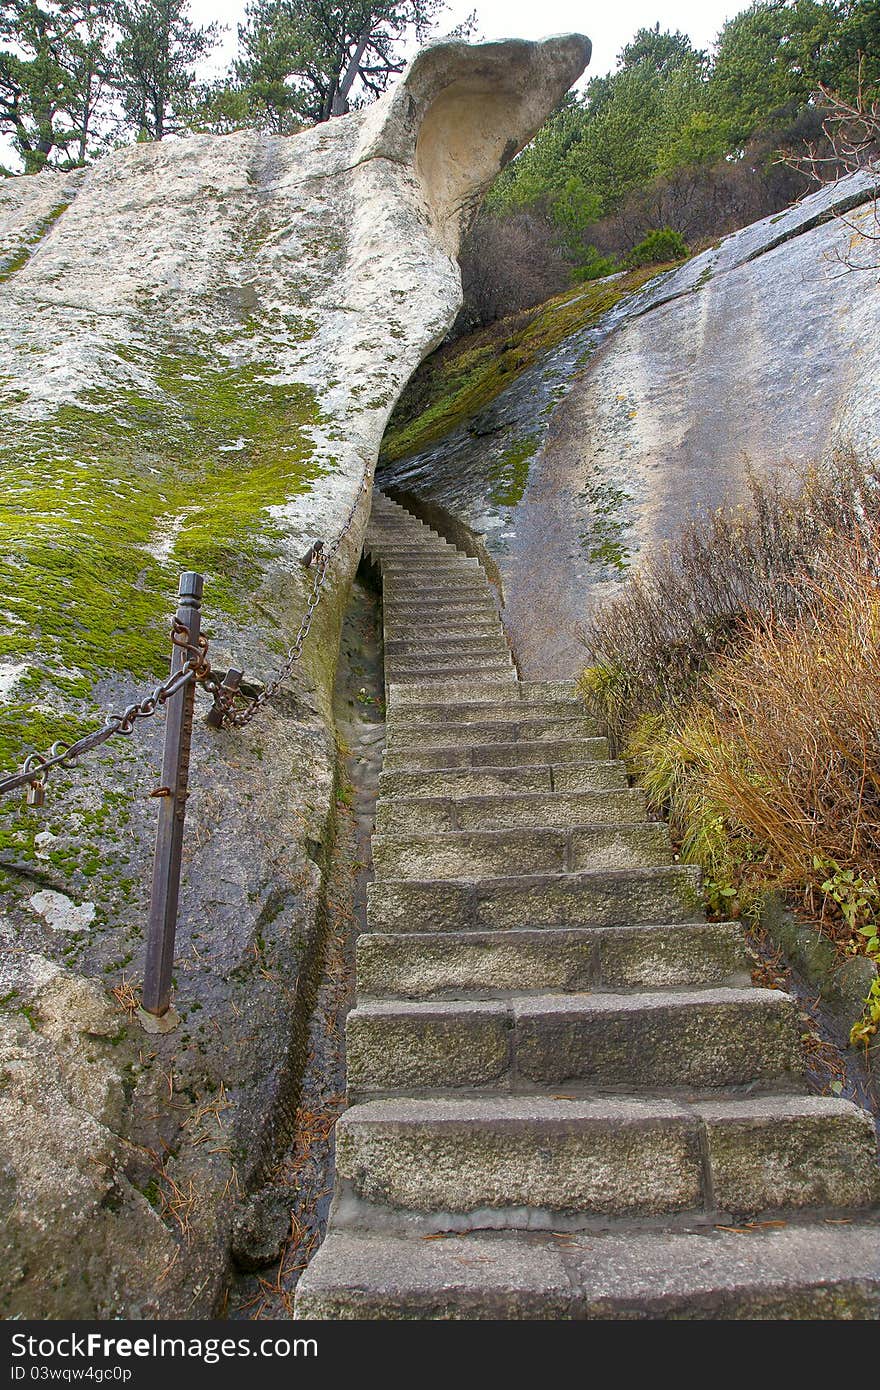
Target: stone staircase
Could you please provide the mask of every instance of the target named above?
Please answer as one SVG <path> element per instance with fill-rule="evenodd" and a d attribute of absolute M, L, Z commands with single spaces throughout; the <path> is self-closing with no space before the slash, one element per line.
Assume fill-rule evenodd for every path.
<path fill-rule="evenodd" d="M 850 1102 L 808 1094 L 802 1080 L 797 1006 L 786 994 L 753 987 L 737 925 L 702 920 L 697 871 L 673 862 L 665 828 L 646 819 L 644 800 L 586 720 L 570 684 L 518 682 L 492 590 L 481 568 L 396 504 L 377 495 L 366 548 L 383 573 L 388 737 L 373 850 L 375 875 L 357 966 L 358 1002 L 346 1027 L 350 1108 L 337 1124 L 336 1189 L 327 1239 L 298 1284 L 298 1318 L 876 1318 L 880 1313 L 880 1189 L 873 1122 Z"/>

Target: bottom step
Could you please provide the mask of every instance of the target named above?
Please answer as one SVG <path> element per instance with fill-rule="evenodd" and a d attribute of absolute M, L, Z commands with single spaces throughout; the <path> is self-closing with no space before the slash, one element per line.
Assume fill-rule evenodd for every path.
<path fill-rule="evenodd" d="M 300 1319 L 795 1319 L 876 1320 L 880 1315 L 880 1226 L 874 1223 L 816 1224 L 767 1229 L 697 1233 L 629 1233 L 558 1237 L 510 1232 L 430 1239 L 332 1232 L 299 1282 L 294 1315 Z"/>

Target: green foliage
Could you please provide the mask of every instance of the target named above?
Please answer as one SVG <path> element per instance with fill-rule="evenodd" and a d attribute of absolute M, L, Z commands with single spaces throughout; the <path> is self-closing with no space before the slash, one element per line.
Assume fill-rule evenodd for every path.
<path fill-rule="evenodd" d="M 573 277 L 576 283 L 583 283 L 604 278 L 620 271 L 621 267 L 613 257 L 601 255 L 597 248 L 588 243 L 580 252 L 573 268 Z"/>
<path fill-rule="evenodd" d="M 236 87 L 244 93 L 255 122 L 279 133 L 287 133 L 292 122 L 323 122 L 383 93 L 391 77 L 404 68 L 403 43 L 410 34 L 422 41 L 448 6 L 447 0 L 313 0 L 253 0 L 246 10 L 246 23 L 239 28 L 241 56 L 235 67 Z M 460 32 L 469 32 L 474 22 L 473 17 L 460 27 Z"/>
<path fill-rule="evenodd" d="M 731 139 L 737 144 L 744 143 L 751 133 L 782 112 L 804 106 L 824 74 L 832 76 L 828 65 L 833 37 L 840 29 L 846 9 L 854 8 L 825 0 L 795 0 L 795 4 L 755 3 L 727 23 L 721 31 L 710 87 L 711 110 L 725 123 Z M 833 72 L 834 85 L 839 85 L 840 71 Z"/>
<path fill-rule="evenodd" d="M 874 941 L 874 951 L 880 954 L 880 945 L 877 940 L 876 914 L 880 908 L 880 885 L 874 875 L 869 878 L 851 868 L 843 869 L 835 860 L 819 855 L 813 855 L 813 869 L 827 876 L 821 884 L 821 891 L 837 905 L 844 921 L 851 931 L 864 935 L 867 942 Z M 860 925 L 867 920 L 868 925 Z"/>
<path fill-rule="evenodd" d="M 186 113 L 195 100 L 195 66 L 214 48 L 219 32 L 216 23 L 206 27 L 194 26 L 187 14 L 187 0 L 116 0 L 115 18 L 121 32 L 115 51 L 114 80 L 128 124 L 136 131 L 139 139 L 161 140 L 165 135 L 186 127 Z"/>
<path fill-rule="evenodd" d="M 0 131 L 8 135 L 28 174 L 38 172 L 45 167 L 67 167 L 84 162 L 89 146 L 91 121 L 108 69 L 107 40 L 112 0 L 5 0 L 0 13 Z"/>
<path fill-rule="evenodd" d="M 682 236 L 672 228 L 667 227 L 650 232 L 647 237 L 634 248 L 627 259 L 628 264 L 632 267 L 659 264 L 684 259 L 689 255 L 689 250 Z"/>
<path fill-rule="evenodd" d="M 853 1024 L 850 1033 L 850 1045 L 855 1046 L 861 1044 L 867 1047 L 880 1030 L 880 976 L 873 981 L 865 1003 L 865 1010 L 862 1018 Z"/>
<path fill-rule="evenodd" d="M 557 224 L 565 251 L 575 268 L 589 260 L 590 230 L 600 219 L 612 217 L 635 191 L 662 190 L 664 180 L 688 170 L 723 169 L 742 158 L 744 146 L 764 131 L 783 133 L 799 113 L 810 112 L 811 95 L 821 83 L 845 95 L 854 95 L 861 52 L 866 83 L 880 77 L 880 0 L 758 0 L 723 26 L 714 60 L 694 49 L 684 33 L 661 32 L 659 24 L 639 31 L 620 53 L 616 72 L 590 80 L 583 99 L 568 98 L 528 148 L 503 172 L 490 196 L 490 205 L 501 212 L 538 206 Z"/>

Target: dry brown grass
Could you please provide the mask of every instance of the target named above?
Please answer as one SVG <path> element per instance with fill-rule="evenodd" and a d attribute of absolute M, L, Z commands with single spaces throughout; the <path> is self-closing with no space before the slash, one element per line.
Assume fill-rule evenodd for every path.
<path fill-rule="evenodd" d="M 725 652 L 742 647 L 756 631 L 789 619 L 814 605 L 808 581 L 833 585 L 842 540 L 860 545 L 864 564 L 877 573 L 876 529 L 880 519 L 880 467 L 849 457 L 803 475 L 801 493 L 795 496 L 773 483 L 750 479 L 751 504 L 718 511 L 689 525 L 665 553 L 643 563 L 620 595 L 593 613 L 584 639 L 589 663 L 584 679 L 585 696 L 619 745 L 640 716 L 679 707 L 700 694 L 707 673 Z"/>
<path fill-rule="evenodd" d="M 702 739 L 694 761 L 708 797 L 725 811 L 731 823 L 763 846 L 774 877 L 781 886 L 818 888 L 836 874 L 841 885 L 849 870 L 866 885 L 880 874 L 880 583 L 867 562 L 861 541 L 844 546 L 821 582 L 808 578 L 803 581 L 803 597 L 798 616 L 768 625 L 746 624 L 742 649 L 721 659 L 707 683 L 709 738 Z M 842 913 L 846 933 L 865 914 Z M 880 553 L 880 527 L 875 527 L 872 556 Z"/>
<path fill-rule="evenodd" d="M 582 679 L 585 696 L 645 786 L 654 807 L 668 814 L 684 860 L 703 864 L 708 908 L 722 916 L 748 913 L 767 888 L 780 889 L 809 913 L 844 952 L 864 952 L 880 963 L 880 471 L 849 461 L 822 475 L 812 474 L 798 499 L 755 484 L 752 510 L 717 514 L 702 531 L 695 525 L 663 559 L 645 567 L 618 598 L 598 613 L 587 644 L 596 663 Z M 868 1001 L 868 1034 L 880 1025 L 880 981 Z"/>

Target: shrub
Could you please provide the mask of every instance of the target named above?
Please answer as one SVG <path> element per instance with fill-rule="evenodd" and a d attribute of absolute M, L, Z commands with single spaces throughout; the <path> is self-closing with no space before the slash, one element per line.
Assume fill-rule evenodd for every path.
<path fill-rule="evenodd" d="M 622 269 L 613 256 L 602 256 L 595 246 L 588 245 L 573 270 L 573 277 L 576 282 L 586 282 L 606 277 L 616 273 Z"/>
<path fill-rule="evenodd" d="M 795 895 L 844 951 L 858 951 L 880 959 L 880 471 L 849 459 L 807 476 L 801 495 L 791 498 L 775 486 L 752 481 L 752 507 L 715 513 L 702 527 L 696 522 L 664 556 L 644 564 L 618 598 L 599 609 L 585 638 L 593 663 L 581 680 L 587 702 L 625 754 L 656 808 L 668 812 L 685 860 L 704 864 L 708 907 L 725 915 L 740 915 L 770 886 Z M 853 1032 L 863 1042 L 880 1020 L 871 1011 Z"/>
<path fill-rule="evenodd" d="M 627 263 L 630 267 L 635 268 L 646 265 L 666 263 L 686 258 L 690 253 L 682 235 L 668 226 L 652 231 L 632 250 L 627 258 Z"/>
<path fill-rule="evenodd" d="M 457 336 L 546 301 L 570 287 L 571 268 L 559 247 L 557 228 L 537 210 L 509 213 L 482 212 L 464 243 L 460 256 L 464 302 L 454 330 Z"/>
<path fill-rule="evenodd" d="M 593 613 L 584 639 L 591 667 L 586 678 L 592 702 L 619 746 L 625 731 L 631 730 L 641 716 L 682 705 L 697 692 L 714 662 L 730 645 L 744 642 L 743 622 L 793 617 L 806 602 L 805 578 L 820 581 L 833 573 L 841 537 L 854 539 L 871 566 L 870 547 L 880 516 L 880 466 L 848 457 L 802 475 L 799 494 L 793 495 L 775 482 L 749 478 L 750 505 L 720 509 L 704 519 L 691 522 L 665 552 L 641 564 L 619 595 Z"/>

